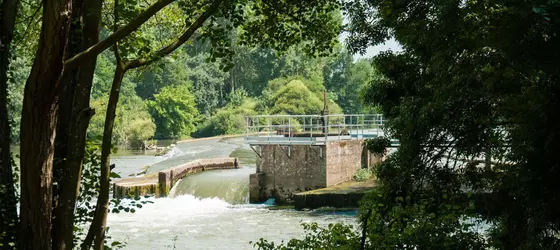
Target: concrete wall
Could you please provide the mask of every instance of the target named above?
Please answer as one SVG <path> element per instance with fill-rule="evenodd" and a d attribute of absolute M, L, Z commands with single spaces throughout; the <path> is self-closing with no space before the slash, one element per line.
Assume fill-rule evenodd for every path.
<path fill-rule="evenodd" d="M 113 198 L 139 197 L 150 195 L 155 195 L 159 194 L 159 186 L 157 182 L 155 183 L 140 184 L 132 185 L 125 185 L 118 183 L 113 183 Z"/>
<path fill-rule="evenodd" d="M 326 163 L 325 158 L 320 156 L 322 149 L 324 154 L 324 146 L 295 145 L 291 146 L 291 150 L 288 146 L 274 145 L 261 145 L 261 158 L 257 163 L 257 169 L 258 173 L 250 177 L 251 186 L 250 197 L 251 202 L 262 202 L 269 197 L 275 197 L 278 203 L 292 203 L 294 193 L 325 187 L 327 186 L 326 169 Z"/>
<path fill-rule="evenodd" d="M 335 185 L 352 179 L 353 175 L 360 169 L 361 169 L 363 164 L 362 153 L 364 149 L 362 140 L 349 140 L 345 141 L 335 141 L 327 143 L 326 147 L 327 155 L 326 153 L 327 178 L 326 180 L 327 186 Z"/>
<path fill-rule="evenodd" d="M 369 153 L 363 144 L 363 140 L 343 140 L 329 142 L 325 145 L 320 146 L 300 145 L 291 145 L 291 152 L 288 145 L 260 145 L 261 158 L 257 158 L 257 172 L 250 176 L 250 202 L 255 203 L 263 202 L 273 196 L 278 204 L 294 203 L 294 194 L 301 192 L 327 187 L 351 180 L 354 174 L 361 168 L 367 168 L 371 165 L 382 160 Z"/>
<path fill-rule="evenodd" d="M 159 193 L 159 197 L 164 197 L 168 195 L 171 189 L 176 182 L 186 176 L 194 174 L 203 171 L 207 170 L 224 169 L 232 169 L 238 167 L 238 162 L 237 158 L 225 158 L 221 159 L 204 159 L 196 160 L 162 171 L 158 172 Z"/>
<path fill-rule="evenodd" d="M 169 169 L 158 172 L 157 175 L 151 175 L 146 177 L 121 179 L 115 182 L 113 186 L 113 196 L 116 198 L 122 198 L 136 196 L 151 195 L 155 195 L 158 197 L 166 197 L 175 183 L 186 176 L 194 174 L 203 171 L 221 169 L 229 169 L 238 168 L 238 162 L 237 158 L 224 158 L 220 159 L 205 159 L 195 160 Z"/>

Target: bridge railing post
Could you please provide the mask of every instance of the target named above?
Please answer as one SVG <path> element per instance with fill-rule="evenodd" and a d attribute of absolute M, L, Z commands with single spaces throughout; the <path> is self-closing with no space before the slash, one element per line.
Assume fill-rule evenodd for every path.
<path fill-rule="evenodd" d="M 292 124 L 291 119 L 293 118 L 289 117 L 288 118 L 288 143 L 291 144 L 292 128 Z"/>

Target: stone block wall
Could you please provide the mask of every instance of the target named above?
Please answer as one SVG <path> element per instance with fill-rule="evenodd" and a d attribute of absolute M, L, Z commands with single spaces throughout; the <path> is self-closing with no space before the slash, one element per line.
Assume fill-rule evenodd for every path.
<path fill-rule="evenodd" d="M 265 202 L 269 197 L 275 197 L 277 204 L 294 204 L 294 194 L 301 192 L 332 186 L 350 180 L 359 169 L 368 167 L 379 160 L 368 152 L 363 145 L 363 140 L 342 140 L 329 142 L 325 145 L 294 145 L 290 146 L 284 145 L 260 145 L 261 156 L 257 161 L 257 173 L 250 176 L 250 202 L 255 203 Z"/>
<path fill-rule="evenodd" d="M 320 155 L 322 149 L 324 155 L 324 146 L 292 145 L 291 147 L 279 145 L 261 145 L 261 158 L 258 162 L 257 170 L 259 175 L 251 177 L 251 190 L 253 190 L 250 196 L 252 202 L 262 202 L 269 197 L 275 197 L 280 204 L 293 202 L 293 194 L 299 192 L 326 187 L 326 163 L 325 158 Z M 263 184 L 259 188 L 252 185 Z"/>
<path fill-rule="evenodd" d="M 327 173 L 326 186 L 330 186 L 351 180 L 354 174 L 364 165 L 362 153 L 364 149 L 362 140 L 347 140 L 343 141 L 336 141 L 328 142 L 326 146 L 326 161 Z"/>

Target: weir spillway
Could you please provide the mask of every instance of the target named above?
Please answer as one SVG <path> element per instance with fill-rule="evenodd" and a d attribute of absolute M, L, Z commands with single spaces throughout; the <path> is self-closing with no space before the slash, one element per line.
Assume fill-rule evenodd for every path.
<path fill-rule="evenodd" d="M 168 196 L 173 186 L 185 177 L 194 174 L 205 171 L 224 169 L 234 169 L 239 167 L 238 158 L 219 158 L 217 159 L 200 159 L 191 161 L 168 169 L 159 171 L 157 174 L 151 174 L 141 177 L 127 178 L 118 180 L 113 183 L 113 197 L 115 198 L 136 197 L 150 195 L 154 195 L 157 197 L 164 197 Z"/>

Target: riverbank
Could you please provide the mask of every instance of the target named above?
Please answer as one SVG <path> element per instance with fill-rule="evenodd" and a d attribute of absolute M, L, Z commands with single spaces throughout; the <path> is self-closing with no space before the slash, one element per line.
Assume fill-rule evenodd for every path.
<path fill-rule="evenodd" d="M 359 182 L 353 181 L 344 182 L 330 187 L 303 192 L 294 194 L 295 203 L 294 204 L 295 209 L 314 209 L 323 207 L 346 208 L 358 208 L 358 204 L 365 194 L 375 189 L 377 183 L 375 179 L 370 179 L 368 180 Z"/>

